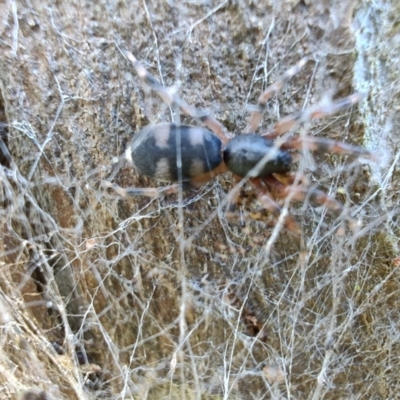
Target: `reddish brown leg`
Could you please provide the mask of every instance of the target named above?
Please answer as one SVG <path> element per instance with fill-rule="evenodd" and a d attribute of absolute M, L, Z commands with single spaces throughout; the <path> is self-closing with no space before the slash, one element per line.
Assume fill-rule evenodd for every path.
<path fill-rule="evenodd" d="M 252 133 L 256 131 L 259 126 L 261 122 L 262 116 L 265 110 L 265 106 L 268 100 L 276 93 L 282 89 L 293 76 L 297 74 L 306 63 L 308 59 L 303 58 L 294 66 L 287 71 L 274 83 L 266 88 L 264 92 L 259 96 L 258 100 L 257 109 L 250 115 L 248 125 L 246 128 L 245 133 Z"/>
<path fill-rule="evenodd" d="M 224 162 L 221 162 L 221 164 L 213 170 L 209 172 L 199 175 L 191 179 L 189 183 L 188 182 L 188 186 L 194 188 L 198 188 L 204 185 L 212 179 L 221 174 L 228 172 L 228 169 Z"/>
<path fill-rule="evenodd" d="M 375 160 L 377 157 L 367 150 L 361 147 L 350 145 L 345 143 L 323 138 L 308 136 L 304 137 L 297 137 L 289 140 L 282 144 L 281 149 L 294 149 L 299 150 L 306 149 L 317 152 L 322 154 L 327 153 L 337 154 L 342 155 L 347 155 L 351 156 L 355 158 L 360 157 L 364 157 Z"/>
<path fill-rule="evenodd" d="M 306 117 L 309 120 L 319 119 L 336 114 L 345 109 L 357 103 L 365 97 L 365 94 L 357 93 L 344 98 L 336 102 L 334 102 L 325 106 L 321 106 L 313 107 L 297 113 L 284 117 L 275 124 L 271 130 L 260 135 L 269 139 L 273 139 L 289 131 L 297 125 L 300 121 Z"/>
<path fill-rule="evenodd" d="M 314 188 L 301 180 L 296 183 L 296 175 L 292 174 L 284 175 L 284 179 L 281 179 L 281 175 L 276 174 L 276 176 L 265 178 L 263 178 L 264 183 L 268 186 L 271 192 L 277 198 L 286 198 L 290 194 L 294 200 L 304 202 L 305 199 L 309 198 L 312 203 L 326 206 L 329 211 L 333 213 L 337 217 L 343 216 L 344 208 L 342 203 L 341 203 L 331 196 L 320 190 Z M 358 228 L 358 224 L 356 220 L 347 215 L 345 215 L 346 220 L 350 228 L 354 233 Z"/>
<path fill-rule="evenodd" d="M 235 213 L 237 204 L 240 196 L 240 188 L 236 188 L 236 185 L 238 185 L 242 178 L 238 175 L 234 175 L 233 178 L 233 183 L 234 189 L 232 189 L 232 190 L 227 208 L 227 212 L 233 214 L 231 213 Z"/>
<path fill-rule="evenodd" d="M 295 200 L 304 202 L 305 199 L 309 198 L 312 203 L 326 206 L 335 216 L 339 217 L 343 213 L 344 209 L 342 204 L 334 198 L 320 190 L 308 186 L 292 185 L 294 184 L 288 185 L 283 183 L 272 176 L 271 177 L 263 178 L 263 182 L 267 185 L 270 190 L 277 198 L 281 198 L 283 199 L 291 195 L 294 201 Z"/>
<path fill-rule="evenodd" d="M 241 193 L 242 188 L 237 187 L 242 178 L 237 175 L 233 175 L 233 187 L 229 194 L 229 201 L 225 213 L 226 217 L 230 222 L 235 223 L 239 221 L 241 226 L 245 227 L 246 223 L 241 212 L 237 210 L 237 206 Z"/>
<path fill-rule="evenodd" d="M 154 76 L 149 73 L 146 69 L 129 51 L 125 51 L 124 53 L 127 59 L 132 63 L 136 70 L 138 75 L 150 88 L 156 92 L 163 101 L 169 105 L 176 105 L 186 114 L 194 118 L 199 119 L 210 129 L 217 135 L 224 144 L 228 143 L 232 136 L 225 128 L 225 127 L 214 118 L 211 115 L 200 112 L 194 107 L 188 104 L 178 96 L 170 93 L 164 88 Z"/>
<path fill-rule="evenodd" d="M 258 199 L 264 208 L 272 213 L 278 217 L 280 216 L 282 210 L 278 203 L 275 202 L 270 196 L 269 187 L 263 186 L 259 178 L 253 178 L 248 180 L 254 189 Z M 287 216 L 284 223 L 285 228 L 291 233 L 296 236 L 300 238 L 301 232 L 300 228 L 295 220 L 291 216 Z"/>
<path fill-rule="evenodd" d="M 309 184 L 309 180 L 306 175 L 301 174 L 298 172 L 290 172 L 288 173 L 280 174 L 274 173 L 273 176 L 276 180 L 285 185 L 292 185 L 296 183 L 298 185 L 308 186 Z"/>

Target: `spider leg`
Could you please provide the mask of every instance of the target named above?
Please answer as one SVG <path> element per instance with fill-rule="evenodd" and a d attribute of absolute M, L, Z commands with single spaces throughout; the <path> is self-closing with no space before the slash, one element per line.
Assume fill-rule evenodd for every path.
<path fill-rule="evenodd" d="M 103 180 L 101 183 L 104 188 L 111 188 L 121 196 L 125 197 L 144 196 L 153 198 L 173 194 L 178 192 L 180 185 L 179 183 L 157 188 L 123 188 L 109 181 Z M 228 169 L 224 163 L 221 163 L 218 167 L 211 171 L 197 176 L 188 181 L 183 181 L 183 189 L 198 188 L 204 185 L 209 181 L 218 175 L 227 172 Z"/>
<path fill-rule="evenodd" d="M 326 193 L 309 185 L 295 185 L 293 180 L 292 184 L 285 184 L 273 176 L 265 178 L 262 179 L 269 187 L 273 188 L 273 193 L 277 198 L 281 198 L 283 199 L 290 195 L 292 196 L 293 200 L 302 201 L 306 200 L 308 198 L 312 203 L 326 206 L 336 217 L 342 216 L 344 209 L 342 204 L 334 198 Z M 346 220 L 348 221 L 350 226 L 353 231 L 356 229 L 357 223 L 355 220 L 348 216 L 346 216 Z"/>
<path fill-rule="evenodd" d="M 294 174 L 289 176 L 293 179 L 291 184 L 282 183 L 280 176 L 271 176 L 263 179 L 263 182 L 266 183 L 271 192 L 275 196 L 278 198 L 284 199 L 290 195 L 294 201 L 295 200 L 304 202 L 307 198 L 310 199 L 311 203 L 323 205 L 337 218 L 343 215 L 345 210 L 342 203 L 341 203 L 331 196 L 321 190 L 313 188 L 308 184 L 303 182 L 300 184 L 294 184 L 295 178 Z M 358 224 L 356 220 L 348 215 L 345 215 L 346 220 L 350 228 L 354 232 L 357 230 Z"/>
<path fill-rule="evenodd" d="M 298 172 L 292 172 L 281 174 L 275 173 L 271 175 L 276 179 L 276 180 L 285 185 L 292 185 L 295 183 L 300 184 L 304 186 L 308 186 L 309 184 L 309 180 L 306 175 L 302 174 L 297 171 Z"/>
<path fill-rule="evenodd" d="M 196 176 L 190 179 L 186 184 L 189 187 L 194 188 L 198 188 L 204 185 L 212 179 L 221 174 L 228 172 L 228 168 L 224 162 L 221 162 L 217 167 L 210 171 Z"/>
<path fill-rule="evenodd" d="M 155 188 L 123 188 L 119 186 L 108 181 L 102 181 L 102 186 L 105 188 L 111 188 L 122 197 L 144 196 L 153 198 L 171 194 L 178 192 L 179 188 L 179 184 L 175 184 L 163 187 Z"/>
<path fill-rule="evenodd" d="M 321 105 L 316 107 L 312 107 L 305 110 L 285 117 L 281 119 L 274 125 L 272 129 L 260 135 L 269 139 L 273 139 L 289 131 L 299 123 L 306 115 L 308 120 L 319 119 L 336 114 L 345 109 L 352 106 L 357 103 L 365 97 L 365 94 L 357 93 L 327 105 Z"/>
<path fill-rule="evenodd" d="M 234 175 L 233 178 L 233 183 L 234 189 L 231 191 L 228 205 L 227 206 L 227 213 L 230 214 L 234 214 L 236 210 L 236 208 L 240 195 L 240 189 L 236 188 L 236 185 L 240 182 L 242 178 L 238 175 Z"/>
<path fill-rule="evenodd" d="M 299 137 L 287 140 L 281 147 L 283 149 L 291 149 L 300 150 L 305 149 L 317 152 L 322 154 L 325 153 L 329 153 L 343 155 L 348 155 L 355 158 L 361 157 L 365 157 L 371 159 L 376 159 L 376 156 L 369 151 L 361 147 L 351 145 L 341 142 L 336 141 L 329 139 L 322 138 L 310 136 L 306 136 L 302 137 Z"/>
<path fill-rule="evenodd" d="M 178 96 L 170 93 L 164 88 L 154 76 L 150 74 L 142 64 L 128 51 L 124 51 L 124 54 L 129 61 L 133 64 L 139 77 L 153 90 L 157 93 L 162 100 L 169 105 L 176 105 L 186 114 L 201 121 L 212 131 L 217 135 L 224 144 L 227 144 L 231 138 L 231 134 L 227 131 L 223 125 L 210 115 L 206 113 L 198 111 L 196 108 L 188 104 Z"/>
<path fill-rule="evenodd" d="M 229 200 L 226 208 L 225 215 L 228 221 L 235 223 L 239 222 L 242 227 L 246 227 L 246 222 L 243 214 L 241 210 L 238 213 L 237 206 L 243 192 L 242 191 L 243 187 L 239 187 L 237 186 L 243 178 L 237 175 L 233 175 L 233 187 L 229 194 Z"/>
<path fill-rule="evenodd" d="M 254 189 L 258 199 L 263 207 L 278 217 L 280 216 L 282 210 L 278 203 L 273 200 L 270 195 L 270 188 L 262 185 L 259 178 L 253 178 L 248 180 Z M 297 223 L 291 216 L 287 216 L 284 222 L 285 228 L 296 237 L 300 237 L 301 233 L 300 227 Z"/>
<path fill-rule="evenodd" d="M 282 89 L 293 76 L 297 74 L 306 63 L 308 58 L 302 58 L 296 65 L 292 67 L 279 77 L 276 82 L 267 87 L 263 93 L 259 96 L 258 100 L 257 109 L 253 111 L 249 118 L 248 124 L 246 128 L 245 133 L 251 133 L 256 131 L 259 126 L 261 122 L 262 116 L 265 110 L 265 106 L 268 100 L 276 93 Z"/>
<path fill-rule="evenodd" d="M 308 187 L 288 187 L 287 191 L 294 191 L 294 199 L 302 201 L 308 197 L 314 204 L 318 204 L 326 206 L 336 217 L 340 217 L 345 212 L 343 205 L 333 197 L 322 191 L 314 188 Z M 356 232 L 359 226 L 357 220 L 347 215 L 344 216 L 348 225 L 353 232 Z"/>

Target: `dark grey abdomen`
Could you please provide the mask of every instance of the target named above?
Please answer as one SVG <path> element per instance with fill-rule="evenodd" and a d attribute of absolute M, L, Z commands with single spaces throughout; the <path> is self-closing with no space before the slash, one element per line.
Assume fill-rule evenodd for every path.
<path fill-rule="evenodd" d="M 142 174 L 152 177 L 159 180 L 172 181 L 178 181 L 179 177 L 177 163 L 179 154 L 181 158 L 182 181 L 188 181 L 192 178 L 211 171 L 221 164 L 222 160 L 221 151 L 221 140 L 211 132 L 203 128 L 185 125 L 178 126 L 174 124 L 162 123 L 164 124 L 150 125 L 141 130 L 133 140 L 127 154 L 127 158 L 131 160 L 136 169 Z M 180 134 L 180 152 L 178 151 L 179 139 Z"/>

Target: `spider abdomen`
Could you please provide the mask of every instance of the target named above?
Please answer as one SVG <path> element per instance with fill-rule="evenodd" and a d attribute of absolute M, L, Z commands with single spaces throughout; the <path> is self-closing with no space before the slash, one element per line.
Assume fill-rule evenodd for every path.
<path fill-rule="evenodd" d="M 179 125 L 167 123 L 153 125 L 149 125 L 137 134 L 127 151 L 126 156 L 140 173 L 162 181 L 173 181 L 175 182 L 179 180 L 179 171 L 177 163 L 179 156 L 181 160 L 181 177 L 184 182 L 213 170 L 222 163 L 221 144 L 220 139 L 211 132 L 206 129 L 187 125 Z"/>
<path fill-rule="evenodd" d="M 223 153 L 224 161 L 230 171 L 237 175 L 243 177 L 247 176 L 252 177 L 265 177 L 274 173 L 284 173 L 289 171 L 292 163 L 292 157 L 289 152 L 274 147 L 273 141 L 255 134 L 244 134 L 236 137 L 229 142 Z M 265 164 L 255 167 L 265 156 Z"/>

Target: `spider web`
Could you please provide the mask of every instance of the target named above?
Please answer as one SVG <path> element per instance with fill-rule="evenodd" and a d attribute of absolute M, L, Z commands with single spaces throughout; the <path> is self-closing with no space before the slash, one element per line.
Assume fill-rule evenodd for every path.
<path fill-rule="evenodd" d="M 3 58 L 0 62 L 0 218 L 3 228 L 0 235 L 0 317 L 1 327 L 0 392 L 2 398 L 91 399 L 170 399 L 394 398 L 399 389 L 399 230 L 397 222 L 399 182 L 398 159 L 398 81 L 393 16 L 398 11 L 394 2 L 385 5 L 344 2 L 333 10 L 320 5 L 288 2 L 180 2 L 176 4 L 97 2 L 78 5 L 9 1 L 1 21 Z M 287 202 L 283 210 L 299 221 L 309 253 L 302 258 L 293 240 L 278 221 L 263 210 L 245 189 L 240 207 L 247 226 L 229 223 L 224 212 L 231 179 L 228 173 L 196 191 L 158 199 L 121 199 L 100 188 L 102 179 L 115 179 L 121 187 L 151 187 L 157 183 L 138 175 L 120 158 L 133 134 L 150 122 L 177 121 L 196 123 L 185 116 L 179 116 L 142 87 L 131 66 L 121 57 L 116 45 L 122 45 L 139 55 L 164 86 L 172 87 L 189 103 L 211 111 L 228 130 L 238 135 L 246 127 L 247 107 L 255 102 L 260 91 L 306 54 L 314 61 L 269 102 L 262 129 L 266 129 L 278 119 L 317 102 L 334 89 L 339 98 L 354 92 L 368 92 L 368 99 L 353 110 L 301 127 L 305 133 L 366 146 L 376 152 L 382 162 L 375 165 L 349 161 L 341 157 L 304 155 L 297 168 L 316 186 L 336 197 L 361 224 L 358 232 L 350 232 L 343 219 L 336 219 L 323 207 Z"/>

